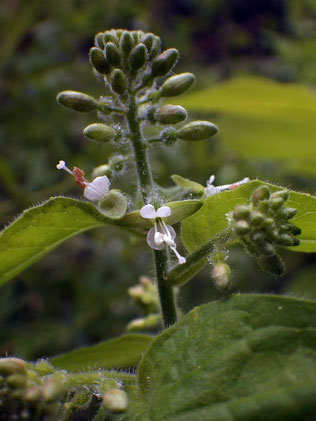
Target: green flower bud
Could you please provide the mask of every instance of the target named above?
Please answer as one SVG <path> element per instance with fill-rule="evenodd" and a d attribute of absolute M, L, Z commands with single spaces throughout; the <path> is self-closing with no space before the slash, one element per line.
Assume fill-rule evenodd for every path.
<path fill-rule="evenodd" d="M 190 141 L 199 140 L 204 140 L 210 138 L 218 132 L 218 128 L 213 124 L 207 121 L 195 121 L 187 124 L 181 128 L 178 132 L 178 138 L 184 140 Z"/>
<path fill-rule="evenodd" d="M 211 277 L 212 277 L 217 288 L 222 289 L 226 289 L 230 287 L 231 283 L 231 269 L 226 263 L 222 262 L 221 263 L 217 263 L 213 268 L 211 273 Z"/>
<path fill-rule="evenodd" d="M 270 198 L 272 199 L 277 198 L 282 198 L 284 202 L 288 199 L 289 195 L 289 192 L 286 190 L 282 190 L 272 193 Z"/>
<path fill-rule="evenodd" d="M 277 215 L 279 218 L 288 220 L 293 218 L 297 213 L 297 209 L 295 208 L 291 208 L 283 207 L 277 211 Z"/>
<path fill-rule="evenodd" d="M 109 31 L 108 31 L 104 33 L 104 41 L 106 45 L 108 43 L 111 42 L 115 44 L 117 43 L 117 39 L 116 36 L 115 36 Z"/>
<path fill-rule="evenodd" d="M 260 244 L 258 243 L 263 243 L 265 239 L 265 234 L 261 231 L 255 231 L 251 233 L 251 240 L 255 243 Z"/>
<path fill-rule="evenodd" d="M 101 213 L 107 217 L 113 219 L 120 219 L 125 215 L 127 207 L 127 201 L 124 195 L 120 192 L 116 190 L 110 190 L 110 192 L 105 195 L 98 203 L 99 208 Z"/>
<path fill-rule="evenodd" d="M 191 73 L 184 73 L 172 76 L 167 79 L 163 84 L 160 89 L 159 94 L 162 97 L 170 97 L 180 95 L 189 89 L 193 84 L 195 80 L 195 76 Z"/>
<path fill-rule="evenodd" d="M 166 145 L 170 146 L 174 144 L 177 141 L 178 137 L 177 131 L 174 129 L 167 129 L 163 131 L 162 131 L 160 135 L 160 138 Z"/>
<path fill-rule="evenodd" d="M 100 142 L 109 142 L 114 139 L 115 135 L 115 131 L 109 126 L 105 124 L 101 123 L 95 123 L 86 127 L 83 132 L 84 136 L 91 140 L 97 141 Z"/>
<path fill-rule="evenodd" d="M 176 124 L 183 121 L 187 118 L 187 113 L 185 109 L 183 107 L 174 105 L 163 105 L 156 114 L 156 118 L 159 124 Z"/>
<path fill-rule="evenodd" d="M 236 220 L 247 220 L 250 214 L 250 210 L 248 206 L 244 205 L 237 205 L 233 212 L 233 218 Z"/>
<path fill-rule="evenodd" d="M 292 224 L 289 225 L 291 226 L 290 231 L 291 233 L 296 236 L 301 234 L 301 232 L 302 232 L 300 228 Z"/>
<path fill-rule="evenodd" d="M 120 47 L 123 54 L 127 57 L 128 57 L 134 46 L 135 42 L 130 32 L 127 31 L 123 33 L 123 34 L 120 41 Z"/>
<path fill-rule="evenodd" d="M 275 248 L 273 244 L 267 241 L 266 241 L 258 246 L 258 250 L 263 254 L 267 256 L 273 256 L 275 253 Z"/>
<path fill-rule="evenodd" d="M 95 39 L 95 43 L 96 47 L 97 47 L 102 50 L 103 50 L 105 46 L 104 37 L 104 33 L 102 32 L 100 32 L 96 34 Z"/>
<path fill-rule="evenodd" d="M 160 52 L 161 50 L 161 41 L 159 37 L 158 36 L 154 36 L 153 44 L 151 48 L 151 50 L 149 56 L 150 60 L 154 59 Z"/>
<path fill-rule="evenodd" d="M 111 72 L 111 68 L 109 63 L 105 56 L 103 51 L 96 47 L 94 47 L 90 49 L 89 58 L 92 65 L 97 71 L 98 73 L 103 74 L 108 74 Z"/>
<path fill-rule="evenodd" d="M 112 412 L 116 413 L 120 413 L 125 412 L 128 406 L 128 398 L 126 393 L 122 390 L 115 388 L 109 390 L 104 394 L 102 402 L 105 408 Z"/>
<path fill-rule="evenodd" d="M 233 226 L 234 232 L 238 235 L 244 235 L 248 234 L 251 230 L 251 228 L 247 221 L 243 220 L 239 220 L 235 222 Z"/>
<path fill-rule="evenodd" d="M 143 67 L 146 62 L 147 56 L 147 50 L 144 44 L 138 44 L 134 49 L 131 54 L 130 57 L 130 65 L 132 70 L 135 71 L 139 70 L 142 66 Z"/>
<path fill-rule="evenodd" d="M 12 374 L 26 374 L 26 362 L 18 358 L 17 358 L 11 357 L 13 358 L 0 358 L 0 375 L 4 376 L 8 376 Z"/>
<path fill-rule="evenodd" d="M 7 384 L 12 388 L 17 389 L 22 389 L 26 387 L 27 383 L 27 379 L 26 375 L 22 374 L 13 374 L 9 376 L 8 376 L 6 380 Z"/>
<path fill-rule="evenodd" d="M 112 42 L 108 42 L 105 47 L 105 52 L 106 58 L 108 62 L 111 66 L 116 67 L 120 65 L 121 59 L 119 51 L 115 44 Z"/>
<path fill-rule="evenodd" d="M 123 170 L 126 159 L 123 155 L 117 154 L 119 155 L 114 155 L 110 157 L 109 161 L 109 165 L 110 171 L 114 171 L 118 172 L 122 170 Z"/>
<path fill-rule="evenodd" d="M 263 222 L 263 227 L 269 229 L 273 229 L 275 227 L 274 220 L 273 218 L 266 218 Z"/>
<path fill-rule="evenodd" d="M 173 48 L 167 50 L 162 53 L 153 61 L 152 65 L 152 69 L 151 73 L 153 77 L 158 77 L 165 76 L 175 65 L 178 59 L 179 55 L 179 54 L 178 50 L 177 50 Z"/>
<path fill-rule="evenodd" d="M 263 200 L 258 203 L 257 207 L 259 211 L 265 214 L 268 213 L 270 206 L 269 201 L 267 200 Z"/>
<path fill-rule="evenodd" d="M 280 197 L 273 197 L 275 198 L 270 199 L 269 204 L 270 202 L 270 207 L 275 210 L 280 208 L 284 203 L 284 199 Z"/>
<path fill-rule="evenodd" d="M 122 95 L 126 92 L 127 88 L 127 82 L 126 77 L 122 71 L 123 70 L 117 69 L 115 69 L 113 75 L 112 80 L 112 84 L 111 84 L 113 91 L 120 95 Z"/>
<path fill-rule="evenodd" d="M 252 196 L 252 201 L 254 205 L 256 205 L 261 201 L 267 199 L 269 199 L 270 195 L 270 189 L 268 188 L 269 187 L 264 185 L 259 187 L 254 191 L 254 192 Z"/>
<path fill-rule="evenodd" d="M 79 92 L 68 90 L 60 92 L 57 96 L 57 102 L 68 108 L 81 112 L 89 112 L 98 108 L 98 104 L 97 100 L 86 94 Z"/>
<path fill-rule="evenodd" d="M 34 403 L 41 401 L 43 397 L 42 390 L 40 387 L 35 386 L 26 390 L 25 394 L 24 395 L 24 399 L 28 402 L 33 404 Z"/>
<path fill-rule="evenodd" d="M 148 53 L 150 53 L 155 41 L 155 37 L 154 34 L 150 33 L 148 33 L 142 38 L 141 43 L 144 44 L 147 49 Z"/>
<path fill-rule="evenodd" d="M 111 172 L 109 165 L 105 164 L 104 164 L 95 168 L 92 173 L 92 177 L 93 179 L 100 176 L 104 176 L 104 175 L 108 176 L 112 173 Z"/>
<path fill-rule="evenodd" d="M 205 187 L 202 185 L 194 181 L 182 177 L 178 175 L 174 174 L 175 175 L 171 175 L 171 178 L 174 182 L 176 184 L 184 190 L 193 192 L 199 195 L 201 195 L 204 193 Z"/>
<path fill-rule="evenodd" d="M 282 234 L 280 234 L 278 238 L 277 243 L 282 246 L 293 246 L 294 244 L 294 239 L 291 235 L 284 233 Z"/>
<path fill-rule="evenodd" d="M 273 227 L 271 227 L 267 230 L 267 234 L 268 238 L 274 241 L 276 241 L 277 240 L 279 236 L 279 232 L 278 229 L 277 229 L 272 226 Z"/>
<path fill-rule="evenodd" d="M 257 260 L 259 265 L 261 268 L 263 270 L 274 275 L 280 276 L 284 274 L 285 269 L 284 265 L 280 258 L 276 255 L 270 256 L 260 255 Z"/>
<path fill-rule="evenodd" d="M 263 223 L 264 219 L 265 219 L 263 214 L 261 212 L 257 211 L 252 211 L 250 216 L 250 220 L 251 224 L 257 226 Z"/>

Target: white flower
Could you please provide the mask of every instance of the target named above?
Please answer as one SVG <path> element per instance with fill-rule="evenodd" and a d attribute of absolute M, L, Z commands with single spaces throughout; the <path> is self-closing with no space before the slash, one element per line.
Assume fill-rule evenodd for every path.
<path fill-rule="evenodd" d="M 107 176 L 103 176 L 97 177 L 91 182 L 87 181 L 84 176 L 84 172 L 80 169 L 75 166 L 72 172 L 66 165 L 64 161 L 60 160 L 56 167 L 60 170 L 62 169 L 73 175 L 77 184 L 84 189 L 84 195 L 88 200 L 95 201 L 99 201 L 109 192 L 110 182 Z"/>
<path fill-rule="evenodd" d="M 219 186 L 214 187 L 213 183 L 215 179 L 215 177 L 213 174 L 208 181 L 207 183 L 206 190 L 206 197 L 219 193 L 226 190 L 232 190 L 240 186 L 241 185 L 250 181 L 248 177 L 245 178 L 240 181 L 236 182 L 236 183 Z"/>
<path fill-rule="evenodd" d="M 140 214 L 143 218 L 150 219 L 154 220 L 154 227 L 150 229 L 147 235 L 147 242 L 150 247 L 156 250 L 162 250 L 166 244 L 173 251 L 178 259 L 179 264 L 184 264 L 186 261 L 185 257 L 181 256 L 176 249 L 176 244 L 174 240 L 176 236 L 174 229 L 170 225 L 166 225 L 162 218 L 167 217 L 171 215 L 171 209 L 167 206 L 162 206 L 156 211 L 153 205 L 148 204 L 141 208 Z"/>

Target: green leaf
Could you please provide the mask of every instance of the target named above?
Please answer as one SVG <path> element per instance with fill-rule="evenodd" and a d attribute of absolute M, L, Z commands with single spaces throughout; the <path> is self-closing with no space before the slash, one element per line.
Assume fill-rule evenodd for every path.
<path fill-rule="evenodd" d="M 182 177 L 178 175 L 174 174 L 175 175 L 171 175 L 171 179 L 172 179 L 174 183 L 181 187 L 184 190 L 186 190 L 194 192 L 198 194 L 203 194 L 205 190 L 204 186 L 198 183 Z"/>
<path fill-rule="evenodd" d="M 0 285 L 18 274 L 52 250 L 62 242 L 73 236 L 89 229 L 111 223 L 111 221 L 99 213 L 94 205 L 74 199 L 59 197 L 55 197 L 40 205 L 27 210 L 10 225 L 0 233 Z"/>
<path fill-rule="evenodd" d="M 194 213 L 202 206 L 202 202 L 198 200 L 185 200 L 187 201 L 169 202 L 164 205 L 170 207 L 171 211 L 171 215 L 163 219 L 167 224 L 172 225 L 176 223 L 181 221 Z M 153 225 L 152 221 L 148 219 L 143 218 L 140 214 L 140 210 L 136 210 L 127 214 L 121 219 L 115 222 L 116 225 L 129 227 L 134 228 L 150 229 Z"/>
<path fill-rule="evenodd" d="M 146 350 L 153 339 L 152 335 L 134 334 L 128 334 L 117 338 L 101 342 L 99 344 L 87 347 L 83 347 L 75 350 L 52 358 L 51 361 L 56 368 L 68 370 L 74 372 L 78 372 L 95 369 L 120 369 L 135 366 L 139 361 L 142 355 Z"/>
<path fill-rule="evenodd" d="M 280 190 L 280 187 L 258 181 L 252 181 L 232 190 L 213 195 L 203 201 L 203 206 L 194 214 L 185 220 L 182 225 L 182 239 L 187 249 L 192 252 L 209 242 L 218 234 L 224 231 L 228 226 L 227 214 L 233 210 L 237 204 L 249 203 L 250 196 L 257 187 L 264 184 L 269 186 L 272 191 Z M 302 234 L 298 237 L 301 242 L 299 246 L 290 248 L 295 251 L 310 252 L 316 252 L 316 197 L 307 194 L 295 192 L 290 192 L 290 196 L 286 204 L 287 207 L 297 208 L 298 213 L 290 222 L 302 229 Z"/>
<path fill-rule="evenodd" d="M 220 129 L 221 138 L 235 151 L 242 156 L 248 158 L 264 158 L 277 160 L 292 171 L 298 171 L 310 175 L 316 175 L 316 168 L 314 160 L 316 153 L 315 135 L 316 131 L 316 96 L 313 90 L 305 86 L 292 83 L 286 84 L 263 78 L 250 76 L 235 78 L 204 90 L 190 93 L 181 98 L 181 105 L 190 110 L 202 113 L 205 118 L 205 113 L 214 114 L 214 122 Z"/>
<path fill-rule="evenodd" d="M 316 410 L 315 392 L 316 388 L 315 368 L 316 364 L 316 302 L 285 297 L 264 295 L 242 295 L 238 294 L 228 299 L 214 302 L 195 308 L 178 323 L 167 330 L 156 338 L 140 363 L 136 389 L 131 388 L 131 403 L 127 418 L 130 421 L 195 421 L 283 421 L 312 420 Z"/>

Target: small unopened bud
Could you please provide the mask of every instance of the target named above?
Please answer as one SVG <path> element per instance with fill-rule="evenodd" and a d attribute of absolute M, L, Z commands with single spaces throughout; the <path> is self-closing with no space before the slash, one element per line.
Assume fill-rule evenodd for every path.
<path fill-rule="evenodd" d="M 273 244 L 267 241 L 264 242 L 264 243 L 260 245 L 258 249 L 265 255 L 268 256 L 273 256 L 275 253 L 275 248 Z"/>
<path fill-rule="evenodd" d="M 83 132 L 84 136 L 91 140 L 97 141 L 100 142 L 109 142 L 114 139 L 115 135 L 115 131 L 109 126 L 105 124 L 101 123 L 95 123 L 86 127 Z"/>
<path fill-rule="evenodd" d="M 288 220 L 293 218 L 297 213 L 297 209 L 296 208 L 292 208 L 282 207 L 277 212 L 278 217 L 284 219 Z"/>
<path fill-rule="evenodd" d="M 108 42 L 105 47 L 105 52 L 106 58 L 109 64 L 114 67 L 119 66 L 121 59 L 119 51 L 115 44 L 112 42 Z"/>
<path fill-rule="evenodd" d="M 298 227 L 292 224 L 289 225 L 291 225 L 290 232 L 294 235 L 296 236 L 301 234 L 301 229 Z"/>
<path fill-rule="evenodd" d="M 105 44 L 104 39 L 104 33 L 102 32 L 100 32 L 96 34 L 95 39 L 95 43 L 96 47 L 100 48 L 101 50 L 104 49 Z"/>
<path fill-rule="evenodd" d="M 128 398 L 126 393 L 122 390 L 115 388 L 109 390 L 104 394 L 103 399 L 102 401 L 105 408 L 112 412 L 116 413 L 120 413 L 125 412 L 128 406 Z"/>
<path fill-rule="evenodd" d="M 144 44 L 138 44 L 134 49 L 131 54 L 130 57 L 130 64 L 132 71 L 136 71 L 143 67 L 146 62 L 147 56 L 147 50 Z"/>
<path fill-rule="evenodd" d="M 251 240 L 255 243 L 263 243 L 265 239 L 265 235 L 264 232 L 260 231 L 255 231 L 251 233 Z"/>
<path fill-rule="evenodd" d="M 285 268 L 283 263 L 280 258 L 276 255 L 270 256 L 260 255 L 257 260 L 258 260 L 258 263 L 262 270 L 263 270 L 274 275 L 278 275 L 279 276 L 283 275 Z"/>
<path fill-rule="evenodd" d="M 8 376 L 12 374 L 26 374 L 26 363 L 25 361 L 18 358 L 11 357 L 13 358 L 0 358 L 0 375 L 4 376 Z"/>
<path fill-rule="evenodd" d="M 76 111 L 85 112 L 89 112 L 98 108 L 98 102 L 92 97 L 86 94 L 80 92 L 68 90 L 60 92 L 57 96 L 57 102 L 68 108 L 72 109 Z"/>
<path fill-rule="evenodd" d="M 163 84 L 160 89 L 159 93 L 161 97 L 170 97 L 180 95 L 190 88 L 193 84 L 195 80 L 195 76 L 191 73 L 183 73 L 181 74 L 172 76 L 167 79 Z"/>
<path fill-rule="evenodd" d="M 252 225 L 257 225 L 255 226 L 262 224 L 262 223 L 264 220 L 264 216 L 261 212 L 257 211 L 252 211 L 250 217 L 250 221 Z"/>
<path fill-rule="evenodd" d="M 267 200 L 263 200 L 259 202 L 257 207 L 259 211 L 265 214 L 269 211 L 270 207 L 269 201 Z"/>
<path fill-rule="evenodd" d="M 284 202 L 288 199 L 289 195 L 289 192 L 286 190 L 281 190 L 276 192 L 275 192 L 271 194 L 270 198 L 272 199 L 280 197 L 281 198 L 285 201 Z"/>
<path fill-rule="evenodd" d="M 97 166 L 93 171 L 91 175 L 93 179 L 97 177 L 104 176 L 104 175 L 109 176 L 111 173 L 110 168 L 108 164 L 102 164 L 104 165 Z"/>
<path fill-rule="evenodd" d="M 8 376 L 6 380 L 7 384 L 12 388 L 17 389 L 22 389 L 26 387 L 27 383 L 27 379 L 26 375 L 22 374 L 13 374 L 9 376 Z"/>
<path fill-rule="evenodd" d="M 213 124 L 207 121 L 196 121 L 189 123 L 184 126 L 178 131 L 178 135 L 179 139 L 190 141 L 200 140 L 204 140 L 210 138 L 218 132 L 218 128 Z"/>
<path fill-rule="evenodd" d="M 100 48 L 94 47 L 90 49 L 89 58 L 92 65 L 97 71 L 98 73 L 103 74 L 109 74 L 111 71 L 111 67 L 103 52 Z"/>
<path fill-rule="evenodd" d="M 294 244 L 294 237 L 291 236 L 291 235 L 284 233 L 282 234 L 280 234 L 277 240 L 277 243 L 282 246 L 293 246 Z"/>
<path fill-rule="evenodd" d="M 163 105 L 156 114 L 156 118 L 159 124 L 176 124 L 183 121 L 187 118 L 187 113 L 185 109 L 183 107 L 174 105 Z"/>
<path fill-rule="evenodd" d="M 269 203 L 271 208 L 275 210 L 280 208 L 284 203 L 284 199 L 280 197 L 276 197 L 272 199 L 270 197 Z"/>
<path fill-rule="evenodd" d="M 149 33 L 148 33 L 142 38 L 141 43 L 144 44 L 147 49 L 147 50 L 149 54 L 153 46 L 155 40 L 155 36 L 153 34 Z"/>
<path fill-rule="evenodd" d="M 129 32 L 127 31 L 123 33 L 123 34 L 120 41 L 120 47 L 123 54 L 127 57 L 133 49 L 135 42 L 133 38 Z"/>
<path fill-rule="evenodd" d="M 233 218 L 236 220 L 247 220 L 250 214 L 250 210 L 248 206 L 244 205 L 237 205 L 233 212 Z"/>
<path fill-rule="evenodd" d="M 234 223 L 233 228 L 236 234 L 239 235 L 245 235 L 249 233 L 251 229 L 251 228 L 248 222 L 244 220 L 239 220 Z"/>
<path fill-rule="evenodd" d="M 150 51 L 149 58 L 152 59 L 153 59 L 160 53 L 161 49 L 161 41 L 159 37 L 158 36 L 154 36 L 153 44 Z"/>
<path fill-rule="evenodd" d="M 115 69 L 113 75 L 112 80 L 112 84 L 111 84 L 113 91 L 120 95 L 122 95 L 126 92 L 127 86 L 127 81 L 125 76 L 121 69 Z"/>
<path fill-rule="evenodd" d="M 223 263 L 217 263 L 213 268 L 211 274 L 216 286 L 221 289 L 226 289 L 230 287 L 231 283 L 231 270 L 229 266 L 225 263 L 221 262 Z"/>
<path fill-rule="evenodd" d="M 162 53 L 153 61 L 152 66 L 152 71 L 151 73 L 153 77 L 156 77 L 165 76 L 175 65 L 179 56 L 179 51 L 173 48 L 167 50 Z"/>
<path fill-rule="evenodd" d="M 120 192 L 116 190 L 110 190 L 110 192 L 105 195 L 98 203 L 98 207 L 100 208 L 100 212 L 109 218 L 114 219 L 118 219 L 122 218 L 125 214 L 127 207 L 127 201 L 124 195 Z"/>
<path fill-rule="evenodd" d="M 173 129 L 167 129 L 163 131 L 162 131 L 160 135 L 160 139 L 167 145 L 170 146 L 174 144 L 177 140 L 178 136 L 177 131 Z"/>
<path fill-rule="evenodd" d="M 262 200 L 269 199 L 270 195 L 270 190 L 267 186 L 263 185 L 263 186 L 258 187 L 254 192 L 252 196 L 252 201 L 254 205 L 256 205 Z"/>

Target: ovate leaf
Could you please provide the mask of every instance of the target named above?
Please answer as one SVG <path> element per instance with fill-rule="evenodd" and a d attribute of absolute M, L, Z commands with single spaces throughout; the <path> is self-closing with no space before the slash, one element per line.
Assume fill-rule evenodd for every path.
<path fill-rule="evenodd" d="M 238 154 L 247 158 L 270 159 L 276 160 L 293 171 L 298 171 L 311 175 L 316 175 L 316 168 L 314 158 L 316 151 L 315 133 L 316 129 L 316 94 L 310 87 L 292 83 L 283 83 L 263 78 L 249 76 L 247 77 L 239 77 L 226 81 L 208 89 L 192 92 L 182 97 L 181 104 L 190 110 L 202 113 L 215 114 L 212 120 L 220 129 L 220 134 L 223 141 Z"/>
<path fill-rule="evenodd" d="M 283 421 L 312 420 L 316 410 L 315 392 L 316 388 L 316 302 L 279 296 L 249 295 L 238 294 L 226 300 L 214 302 L 195 308 L 177 324 L 171 327 L 155 339 L 140 364 L 136 388 L 131 389 L 132 402 L 127 419 L 131 421 L 246 421 Z M 133 396 L 138 399 L 134 410 Z"/>
<path fill-rule="evenodd" d="M 228 218 L 228 214 L 239 204 L 249 203 L 251 195 L 258 186 L 265 184 L 273 191 L 279 190 L 282 188 L 258 181 L 253 181 L 244 184 L 236 189 L 213 195 L 203 201 L 203 206 L 194 214 L 185 220 L 182 225 L 182 238 L 185 245 L 190 252 L 194 251 L 210 241 L 218 234 L 224 231 L 229 225 Z M 301 245 L 291 248 L 295 251 L 316 252 L 316 197 L 307 194 L 295 192 L 290 192 L 290 196 L 286 203 L 286 206 L 298 209 L 297 216 L 289 221 L 303 230 L 299 237 Z"/>
<path fill-rule="evenodd" d="M 0 233 L 0 285 L 18 274 L 52 250 L 61 243 L 71 237 L 82 232 L 112 222 L 100 214 L 92 204 L 73 199 L 60 197 L 55 197 L 40 205 L 27 210 L 10 225 Z"/>
<path fill-rule="evenodd" d="M 115 339 L 104 341 L 96 345 L 81 348 L 55 357 L 50 360 L 56 368 L 68 370 L 72 372 L 76 372 L 100 369 L 121 369 L 135 366 L 139 361 L 142 355 L 146 350 L 153 339 L 152 335 L 134 334 L 128 334 Z"/>

